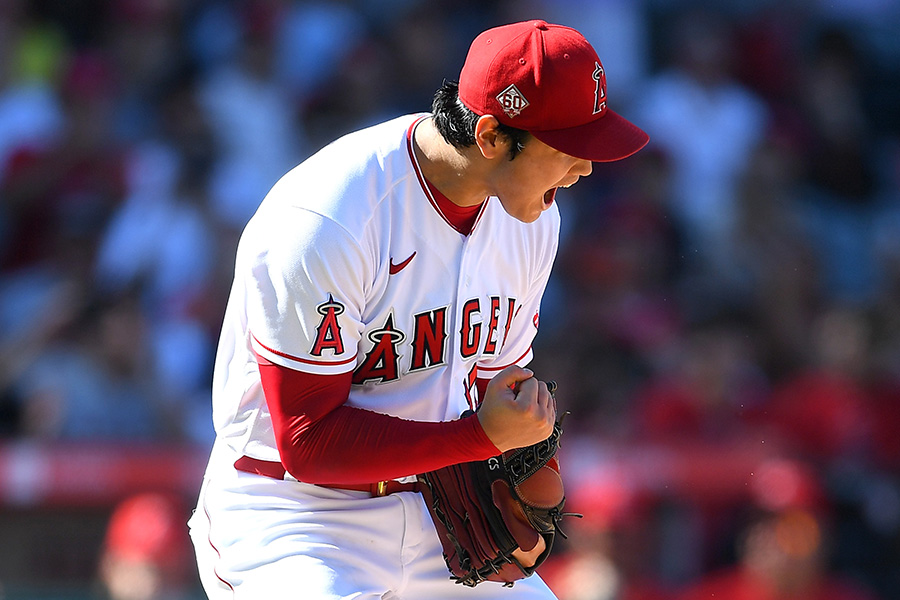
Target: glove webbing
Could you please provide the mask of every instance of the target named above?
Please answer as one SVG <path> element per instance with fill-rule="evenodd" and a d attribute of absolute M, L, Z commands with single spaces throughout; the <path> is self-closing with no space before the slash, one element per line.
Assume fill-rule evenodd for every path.
<path fill-rule="evenodd" d="M 561 420 L 557 420 L 550 436 L 543 441 L 524 448 L 520 448 L 513 451 L 507 456 L 502 458 L 511 486 L 516 487 L 529 478 L 548 463 L 558 451 L 561 434 Z"/>

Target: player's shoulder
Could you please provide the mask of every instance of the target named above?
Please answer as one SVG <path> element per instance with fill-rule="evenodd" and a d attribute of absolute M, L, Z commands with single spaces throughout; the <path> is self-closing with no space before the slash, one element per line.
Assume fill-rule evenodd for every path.
<path fill-rule="evenodd" d="M 406 148 L 407 133 L 412 125 L 422 118 L 425 114 L 406 114 L 358 129 L 340 137 L 329 145 L 341 147 L 349 145 L 360 148 L 371 148 L 374 152 L 389 153 L 402 148 Z"/>
<path fill-rule="evenodd" d="M 333 169 L 343 165 L 351 176 L 353 172 L 372 168 L 376 168 L 389 172 L 391 161 L 396 156 L 404 167 L 407 162 L 407 134 L 411 126 L 419 119 L 420 115 L 411 114 L 398 117 L 359 129 L 343 135 L 327 145 L 296 168 L 303 170 L 314 170 L 327 166 Z"/>
<path fill-rule="evenodd" d="M 259 212 L 277 219 L 284 218 L 284 213 L 304 209 L 343 222 L 351 229 L 359 229 L 366 217 L 374 212 L 378 203 L 402 181 L 414 177 L 406 141 L 407 131 L 417 119 L 418 115 L 406 115 L 349 133 L 338 138 L 305 160 L 283 176 L 270 190 L 263 201 Z"/>
<path fill-rule="evenodd" d="M 341 136 L 308 158 L 289 172 L 276 183 L 269 195 L 289 198 L 289 202 L 318 209 L 332 201 L 377 197 L 389 189 L 395 179 L 411 177 L 412 171 L 407 144 L 407 131 L 416 120 L 418 115 L 406 115 Z"/>

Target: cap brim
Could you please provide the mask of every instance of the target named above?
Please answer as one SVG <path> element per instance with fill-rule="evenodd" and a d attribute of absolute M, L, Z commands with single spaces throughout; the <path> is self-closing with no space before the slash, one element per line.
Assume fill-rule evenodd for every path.
<path fill-rule="evenodd" d="M 648 134 L 614 111 L 607 109 L 602 117 L 583 125 L 569 128 L 545 131 L 529 130 L 533 136 L 548 145 L 571 156 L 596 162 L 610 162 L 620 160 L 632 155 L 644 147 L 649 141 Z"/>

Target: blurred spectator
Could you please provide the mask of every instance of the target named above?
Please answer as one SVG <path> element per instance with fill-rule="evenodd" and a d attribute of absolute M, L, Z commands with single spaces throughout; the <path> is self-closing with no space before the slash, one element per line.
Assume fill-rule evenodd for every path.
<path fill-rule="evenodd" d="M 266 3 L 251 3 L 246 5 L 245 21 L 233 59 L 216 65 L 201 79 L 198 89 L 198 100 L 207 117 L 220 155 L 210 174 L 209 187 L 211 206 L 217 217 L 234 228 L 241 229 L 261 201 L 264 190 L 300 161 L 305 150 L 305 142 L 298 115 L 299 106 L 277 78 L 275 69 L 276 53 L 273 30 L 280 15 L 266 11 Z"/>
<path fill-rule="evenodd" d="M 771 377 L 780 378 L 782 374 L 795 370 L 805 361 L 809 351 L 808 330 L 822 301 L 822 294 L 819 263 L 804 223 L 798 197 L 800 184 L 798 151 L 789 141 L 776 136 L 765 141 L 752 153 L 739 181 L 737 199 L 737 220 L 734 233 L 735 261 L 734 286 L 727 290 L 710 291 L 722 306 L 745 312 L 752 323 L 759 348 L 758 357 L 761 366 Z"/>
<path fill-rule="evenodd" d="M 181 29 L 186 4 L 172 0 L 120 0 L 109 5 L 105 15 L 106 27 L 97 28 L 107 33 L 97 43 L 102 45 L 112 64 L 118 85 L 116 99 L 109 116 L 114 133 L 118 138 L 130 142 L 153 137 L 162 125 L 160 112 L 173 92 L 167 86 L 167 81 L 185 65 L 187 54 L 184 50 L 185 42 Z"/>
<path fill-rule="evenodd" d="M 735 566 L 712 572 L 678 596 L 676 600 L 707 600 L 712 597 L 733 600 L 876 600 L 876 596 L 860 585 L 831 573 L 827 565 L 829 534 L 826 521 L 809 510 L 792 508 L 772 513 L 762 513 L 750 521 L 740 536 L 738 551 L 738 561 Z"/>
<path fill-rule="evenodd" d="M 829 555 L 836 540 L 832 531 L 835 512 L 822 481 L 813 470 L 792 460 L 771 460 L 759 466 L 745 509 L 747 515 L 735 519 L 740 525 L 734 537 L 736 555 L 733 564 L 715 567 L 697 581 L 687 585 L 677 600 L 704 600 L 713 597 L 735 600 L 876 600 L 877 596 L 848 577 L 838 575 L 832 566 Z"/>
<path fill-rule="evenodd" d="M 755 420 L 761 420 L 774 436 L 808 459 L 820 464 L 828 464 L 831 460 L 866 461 L 870 455 L 872 427 L 871 401 L 867 393 L 867 370 L 870 363 L 871 333 L 864 317 L 856 311 L 834 309 L 820 315 L 813 325 L 809 342 L 810 360 L 808 364 L 798 368 L 775 386 L 771 398 L 763 405 L 756 406 Z"/>
<path fill-rule="evenodd" d="M 0 279 L 0 436 L 24 435 L 25 412 L 21 386 L 23 374 L 32 367 L 38 357 L 66 330 L 71 327 L 83 309 L 85 289 L 84 284 L 66 278 L 52 269 L 31 269 Z"/>
<path fill-rule="evenodd" d="M 707 10 L 688 10 L 676 18 L 664 32 L 671 37 L 665 47 L 666 69 L 650 78 L 642 93 L 638 94 L 633 115 L 651 136 L 651 145 L 665 151 L 672 165 L 672 199 L 670 210 L 685 230 L 689 265 L 712 276 L 714 282 L 727 283 L 733 250 L 730 242 L 736 219 L 736 187 L 740 174 L 766 131 L 769 116 L 766 105 L 734 78 L 735 42 L 731 24 L 720 14 Z"/>
<path fill-rule="evenodd" d="M 137 148 L 129 162 L 129 193 L 125 200 L 112 214 L 108 225 L 102 235 L 97 257 L 97 284 L 102 292 L 114 294 L 140 283 L 147 304 L 159 316 L 185 315 L 193 300 L 208 284 L 214 261 L 211 221 L 204 208 L 205 199 L 195 183 L 187 179 L 178 154 L 164 145 L 148 143 Z"/>
<path fill-rule="evenodd" d="M 191 551 L 185 524 L 189 514 L 180 501 L 168 495 L 153 493 L 144 493 L 126 499 L 116 506 L 109 522 L 99 562 L 98 572 L 104 598 L 111 600 L 184 600 L 195 597 L 197 586 L 193 575 Z"/>
<path fill-rule="evenodd" d="M 539 573 L 560 600 L 671 600 L 672 596 L 659 576 L 658 565 L 660 547 L 659 524 L 654 512 L 657 508 L 646 490 L 640 490 L 633 474 L 617 469 L 612 469 L 595 460 L 596 453 L 582 454 L 591 447 L 586 443 L 576 443 L 567 455 L 573 460 L 567 462 L 567 512 L 583 513 L 583 518 L 569 518 L 562 524 L 567 537 L 559 540 L 549 560 L 540 568 Z"/>
<path fill-rule="evenodd" d="M 135 296 L 126 294 L 102 303 L 90 304 L 35 353 L 31 362 L 13 383 L 14 397 L 18 398 L 21 414 L 20 435 L 47 440 L 138 440 L 161 439 L 168 435 L 167 426 L 161 414 L 157 393 L 147 370 L 146 319 Z"/>
<path fill-rule="evenodd" d="M 841 30 L 831 29 L 818 35 L 801 72 L 803 85 L 797 87 L 802 108 L 808 119 L 809 132 L 809 156 L 807 177 L 812 185 L 825 193 L 832 194 L 849 203 L 866 203 L 872 200 L 876 185 L 875 174 L 869 153 L 873 150 L 871 132 L 862 98 L 862 81 L 865 71 L 863 60 L 851 37 Z"/>
<path fill-rule="evenodd" d="M 277 9 L 279 13 L 272 23 L 275 47 L 274 66 L 279 82 L 299 106 L 305 106 L 313 99 L 344 69 L 350 67 L 348 58 L 356 55 L 359 48 L 366 41 L 368 25 L 359 8 L 346 0 L 319 1 L 306 2 L 282 2 Z M 392 16 L 398 17 L 403 13 L 391 12 Z"/>
<path fill-rule="evenodd" d="M 5 259 L 1 264 L 8 270 L 31 266 L 46 261 L 69 260 L 54 253 L 63 251 L 59 244 L 64 243 L 76 252 L 90 252 L 108 212 L 120 199 L 123 191 L 121 149 L 111 137 L 108 118 L 114 86 L 106 57 L 101 54 L 85 52 L 73 57 L 61 83 L 61 96 L 66 126 L 53 144 L 31 147 L 22 147 L 7 165 L 6 175 L 0 184 L 5 206 L 10 209 L 10 228 Z M 72 272 L 77 277 L 85 276 L 84 272 Z"/>
<path fill-rule="evenodd" d="M 753 434 L 744 416 L 765 402 L 769 391 L 767 377 L 757 364 L 756 349 L 745 325 L 727 323 L 690 331 L 671 349 L 670 360 L 660 363 L 658 372 L 648 377 L 645 385 L 635 391 L 632 408 L 635 440 L 664 441 L 700 441 L 715 443 L 738 443 Z"/>
<path fill-rule="evenodd" d="M 677 275 L 680 235 L 668 214 L 670 164 L 662 153 L 645 150 L 611 173 L 598 164 L 592 177 L 600 182 L 585 181 L 583 190 L 568 190 L 561 200 L 570 216 L 563 219 L 564 232 L 556 267 L 557 279 L 551 280 L 541 313 L 542 344 L 560 348 L 536 359 L 542 363 L 541 369 L 558 373 L 568 408 L 579 416 L 577 426 L 589 423 L 595 415 L 606 435 L 616 430 L 615 415 L 627 413 L 635 381 L 682 333 L 682 313 L 672 297 L 671 286 Z M 597 377 L 584 378 L 584 372 L 596 373 Z"/>
<path fill-rule="evenodd" d="M 627 571 L 623 563 L 627 561 L 626 552 L 635 550 L 633 540 L 627 537 L 639 532 L 624 530 L 600 530 L 576 534 L 566 547 L 558 549 L 556 555 L 538 571 L 560 600 L 672 600 L 673 596 L 664 586 L 652 580 L 649 572 L 642 575 Z"/>
<path fill-rule="evenodd" d="M 55 87 L 66 63 L 65 47 L 57 31 L 51 28 L 14 19 L 0 17 L 0 96 L 0 185 L 10 162 L 17 152 L 44 149 L 61 135 L 64 119 Z"/>
<path fill-rule="evenodd" d="M 216 282 L 217 220 L 211 217 L 196 172 L 189 171 L 174 148 L 160 144 L 148 143 L 137 149 L 129 162 L 129 194 L 124 203 L 112 214 L 97 251 L 96 284 L 101 293 L 115 296 L 131 289 L 139 289 L 141 308 L 147 317 L 145 371 L 156 382 L 156 392 L 173 423 L 178 422 L 183 437 L 206 443 L 210 438 L 208 419 L 208 379 L 214 348 L 213 340 L 208 333 L 206 309 L 209 294 L 219 292 Z"/>
<path fill-rule="evenodd" d="M 801 84 L 796 87 L 798 105 L 804 116 L 806 143 L 804 157 L 806 218 L 822 263 L 822 282 L 830 296 L 845 302 L 857 302 L 871 297 L 877 286 L 872 242 L 875 223 L 880 213 L 877 202 L 881 186 L 872 156 L 880 142 L 873 134 L 863 100 L 862 82 L 865 70 L 864 58 L 851 37 L 839 29 L 828 29 L 817 35 L 800 70 Z"/>

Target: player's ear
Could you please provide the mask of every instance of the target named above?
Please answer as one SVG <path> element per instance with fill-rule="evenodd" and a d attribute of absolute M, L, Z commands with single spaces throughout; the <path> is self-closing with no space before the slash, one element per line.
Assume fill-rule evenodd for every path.
<path fill-rule="evenodd" d="M 474 133 L 475 143 L 484 157 L 490 159 L 507 156 L 509 140 L 499 131 L 499 121 L 492 115 L 483 115 L 477 120 Z"/>

